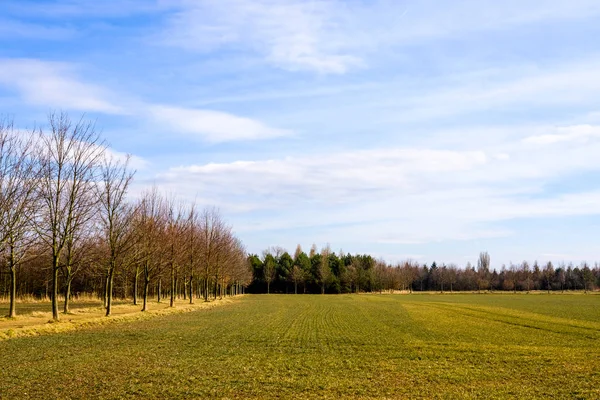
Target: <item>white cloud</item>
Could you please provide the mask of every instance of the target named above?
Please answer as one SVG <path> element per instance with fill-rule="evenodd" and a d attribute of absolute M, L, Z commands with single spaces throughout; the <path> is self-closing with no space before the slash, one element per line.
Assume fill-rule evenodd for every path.
<path fill-rule="evenodd" d="M 162 105 L 155 105 L 149 107 L 152 117 L 157 121 L 164 124 L 180 133 L 194 136 L 210 142 L 221 142 L 264 139 L 284 136 L 291 133 L 285 130 L 273 128 L 253 119 L 236 116 L 228 113 L 210 110 L 193 109 L 174 107 Z"/>
<path fill-rule="evenodd" d="M 492 0 L 459 0 L 448 3 L 441 3 L 435 0 L 410 0 L 396 4 L 393 10 L 387 10 L 390 16 L 384 21 L 392 22 L 400 7 L 406 8 L 406 15 L 402 22 L 392 29 L 389 40 L 393 41 L 410 42 L 424 38 L 443 37 L 449 37 L 483 31 L 514 28 L 515 26 L 546 21 L 567 20 L 585 18 L 591 18 L 600 14 L 600 6 L 596 0 L 575 0 L 567 3 L 561 0 L 532 0 L 525 2 L 517 0 L 510 0 L 499 2 Z M 385 13 L 387 7 L 394 7 L 392 2 L 384 0 L 376 2 L 379 7 L 374 11 L 380 14 Z"/>
<path fill-rule="evenodd" d="M 364 196 L 368 192 L 392 189 L 399 190 L 414 190 L 425 179 L 432 179 L 484 165 L 488 160 L 483 152 L 458 152 L 439 150 L 417 149 L 378 149 L 343 153 L 327 153 L 304 157 L 257 161 L 239 161 L 230 163 L 199 165 L 172 168 L 161 177 L 170 180 L 195 182 L 195 187 L 199 190 L 214 190 L 216 185 L 235 193 L 249 192 L 263 196 L 269 196 L 275 190 L 278 198 L 308 198 L 323 201 L 345 202 L 352 198 Z"/>
<path fill-rule="evenodd" d="M 352 67 L 360 66 L 362 62 L 359 58 L 346 52 L 347 40 L 338 29 L 341 18 L 345 12 L 345 7 L 340 7 L 341 3 L 329 1 L 312 1 L 290 0 L 282 1 L 260 0 L 253 1 L 237 0 L 224 0 L 219 2 L 203 1 L 186 1 L 183 9 L 172 17 L 166 32 L 162 34 L 166 39 L 166 43 L 197 51 L 208 51 L 221 46 L 237 47 L 243 45 L 262 55 L 271 63 L 287 70 L 308 70 L 323 73 L 343 73 Z"/>
<path fill-rule="evenodd" d="M 371 53 L 379 51 L 388 51 L 395 46 L 412 44 L 438 37 L 454 37 L 484 31 L 513 28 L 520 25 L 549 21 L 591 18 L 600 14 L 600 7 L 596 0 L 576 0 L 566 3 L 561 0 L 540 0 L 526 2 L 511 0 L 500 3 L 492 0 L 461 0 L 445 3 L 433 0 L 423 1 L 412 0 L 404 1 L 377 0 L 368 3 L 337 0 L 308 1 L 300 0 L 253 0 L 185 1 L 179 2 L 180 10 L 172 15 L 165 30 L 160 35 L 164 43 L 195 51 L 207 52 L 223 47 L 244 52 L 250 51 L 259 54 L 272 64 L 288 70 L 307 70 L 322 73 L 343 73 L 369 63 Z"/>
<path fill-rule="evenodd" d="M 30 104 L 48 107 L 88 111 L 95 111 L 112 114 L 124 113 L 123 109 L 110 100 L 111 95 L 104 89 L 97 85 L 83 82 L 77 78 L 72 66 L 63 63 L 42 61 L 31 59 L 0 59 L 0 85 L 12 88 L 18 91 L 25 101 Z"/>
<path fill-rule="evenodd" d="M 600 77 L 597 72 L 600 67 L 600 58 L 595 54 L 584 59 L 547 67 L 539 67 L 525 64 L 510 68 L 485 71 L 472 71 L 458 75 L 432 79 L 431 85 L 423 85 L 416 88 L 404 85 L 389 85 L 393 92 L 388 94 L 377 93 L 371 101 L 360 99 L 363 104 L 357 103 L 355 107 L 382 108 L 393 108 L 403 111 L 393 120 L 399 122 L 413 122 L 472 114 L 479 112 L 502 110 L 518 110 L 524 108 L 562 106 L 567 105 L 585 107 L 594 102 L 600 101 Z"/>
<path fill-rule="evenodd" d="M 586 142 L 594 138 L 600 138 L 600 126 L 584 125 L 576 125 L 578 126 L 562 127 L 556 128 L 556 134 L 550 134 L 527 137 L 523 141 L 524 143 L 529 144 L 547 145 L 568 142 Z"/>
<path fill-rule="evenodd" d="M 108 157 L 112 157 L 116 160 L 122 163 L 126 161 L 128 156 L 129 158 L 128 168 L 132 170 L 139 171 L 143 170 L 147 168 L 149 164 L 149 162 L 143 158 L 139 156 L 118 151 L 109 147 L 110 148 L 106 148 L 106 154 Z"/>
<path fill-rule="evenodd" d="M 518 135 L 500 145 L 492 143 L 473 151 L 458 151 L 415 148 L 395 148 L 323 153 L 297 157 L 173 167 L 157 176 L 159 186 L 181 193 L 202 193 L 206 204 L 222 204 L 225 212 L 234 215 L 236 229 L 246 235 L 277 233 L 283 239 L 288 237 L 287 230 L 293 229 L 295 241 L 326 242 L 335 239 L 338 243 L 411 246 L 443 241 L 469 241 L 511 236 L 514 231 L 495 224 L 515 219 L 546 218 L 591 215 L 600 215 L 600 192 L 590 188 L 564 194 L 546 193 L 544 186 L 547 181 L 600 168 L 595 161 L 600 150 L 600 141 L 575 141 L 568 148 L 549 147 L 540 152 L 522 144 L 522 137 Z M 535 131 L 541 137 L 557 128 L 540 126 L 534 127 L 514 127 L 521 134 Z M 560 127 L 561 134 L 580 131 L 581 126 Z"/>

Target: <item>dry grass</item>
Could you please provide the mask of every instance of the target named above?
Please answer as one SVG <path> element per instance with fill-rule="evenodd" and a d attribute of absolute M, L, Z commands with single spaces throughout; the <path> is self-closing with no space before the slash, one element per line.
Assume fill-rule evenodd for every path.
<path fill-rule="evenodd" d="M 176 301 L 174 308 L 169 307 L 168 300 L 160 303 L 153 301 L 149 306 L 150 310 L 141 313 L 141 305 L 125 304 L 118 304 L 114 306 L 110 317 L 106 317 L 102 304 L 98 299 L 86 299 L 81 302 L 74 301 L 73 306 L 86 306 L 81 308 L 75 308 L 68 314 L 61 314 L 59 323 L 52 321 L 52 311 L 32 311 L 27 314 L 13 318 L 0 317 L 0 341 L 12 338 L 36 336 L 44 334 L 67 332 L 93 326 L 100 326 L 120 322 L 145 320 L 156 316 L 187 312 L 209 308 L 233 302 L 237 298 L 225 298 L 225 299 L 209 302 L 198 300 L 193 304 L 183 300 Z M 41 305 L 50 310 L 50 302 L 35 301 L 36 306 Z"/>

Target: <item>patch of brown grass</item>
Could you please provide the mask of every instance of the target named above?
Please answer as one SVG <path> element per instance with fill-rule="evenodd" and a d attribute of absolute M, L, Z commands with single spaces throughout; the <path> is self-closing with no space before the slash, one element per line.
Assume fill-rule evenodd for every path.
<path fill-rule="evenodd" d="M 157 316 L 195 311 L 232 303 L 239 297 L 229 298 L 208 302 L 204 302 L 200 300 L 193 304 L 183 300 L 178 301 L 172 309 L 167 302 L 161 303 L 152 302 L 152 309 L 144 312 L 140 311 L 141 305 L 126 304 L 113 306 L 111 317 L 105 317 L 105 311 L 101 306 L 75 309 L 68 314 L 61 314 L 58 322 L 52 320 L 51 312 L 35 311 L 29 314 L 12 318 L 0 318 L 0 340 L 6 340 L 11 338 L 37 336 L 47 334 L 67 332 L 90 327 L 124 322 L 146 320 Z"/>

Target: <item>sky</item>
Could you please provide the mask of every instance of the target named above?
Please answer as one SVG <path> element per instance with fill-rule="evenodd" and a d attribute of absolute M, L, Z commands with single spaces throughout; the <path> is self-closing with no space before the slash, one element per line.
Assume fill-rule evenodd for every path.
<path fill-rule="evenodd" d="M 344 0 L 106 0 L 64 0 L 58 1 L 0 0 L 0 114 L 11 116 L 21 129 L 45 125 L 48 113 L 57 110 L 96 121 L 96 127 L 115 152 L 131 154 L 136 175 L 132 199 L 154 184 L 165 193 L 202 206 L 216 205 L 250 252 L 260 254 L 265 247 L 281 246 L 293 252 L 298 243 L 307 251 L 313 243 L 352 253 L 368 253 L 392 262 L 408 259 L 422 263 L 475 263 L 480 251 L 489 251 L 492 268 L 521 260 L 591 262 L 600 260 L 600 4 L 595 0 Z"/>

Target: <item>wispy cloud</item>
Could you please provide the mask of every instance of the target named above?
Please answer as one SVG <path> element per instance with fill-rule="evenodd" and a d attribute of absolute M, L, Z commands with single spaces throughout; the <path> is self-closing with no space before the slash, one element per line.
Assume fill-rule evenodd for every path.
<path fill-rule="evenodd" d="M 248 118 L 237 116 L 223 112 L 208 110 L 183 108 L 160 105 L 149 106 L 152 117 L 158 122 L 162 123 L 179 133 L 201 139 L 210 142 L 222 142 L 252 140 L 272 138 L 287 135 L 291 132 L 281 129 L 272 128 L 258 121 Z"/>
<path fill-rule="evenodd" d="M 95 84 L 83 82 L 76 76 L 76 72 L 71 65 L 57 62 L 48 62 L 31 59 L 0 59 L 0 85 L 14 89 L 21 95 L 25 102 L 34 105 L 56 108 L 87 111 L 94 111 L 112 114 L 119 114 L 125 111 L 111 100 L 111 94 L 103 88 Z"/>
<path fill-rule="evenodd" d="M 524 139 L 524 143 L 546 145 L 560 143 L 577 141 L 580 142 L 586 142 L 594 138 L 600 138 L 600 126 L 584 125 L 576 125 L 578 126 L 564 127 L 558 127 L 555 134 L 548 134 L 528 137 Z"/>
<path fill-rule="evenodd" d="M 199 165 L 172 168 L 161 177 L 166 179 L 181 181 L 194 181 L 199 190 L 217 189 L 220 185 L 224 190 L 239 193 L 250 193 L 268 196 L 275 190 L 279 197 L 288 196 L 288 200 L 301 198 L 329 202 L 344 202 L 383 190 L 414 190 L 418 181 L 437 176 L 468 170 L 486 164 L 487 158 L 483 152 L 460 152 L 419 149 L 378 149 L 343 153 L 327 153 L 305 157 L 258 161 L 239 161 L 231 163 Z"/>
<path fill-rule="evenodd" d="M 349 53 L 347 48 L 349 43 L 339 25 L 346 9 L 340 3 L 329 1 L 303 1 L 297 0 L 281 1 L 259 0 L 255 1 L 233 0 L 226 0 L 217 2 L 205 1 L 200 2 L 186 1 L 183 10 L 173 15 L 164 34 L 165 43 L 196 51 L 208 51 L 221 47 L 237 48 L 241 46 L 256 52 L 278 67 L 290 70 L 308 70 L 323 73 L 344 73 L 350 68 L 362 65 L 360 58 Z"/>
<path fill-rule="evenodd" d="M 174 167 L 159 174 L 156 181 L 161 185 L 182 193 L 193 191 L 211 194 L 204 200 L 226 205 L 236 199 L 236 207 L 226 208 L 229 213 L 240 213 L 235 226 L 242 232 L 274 232 L 292 227 L 297 230 L 308 228 L 318 238 L 335 237 L 340 243 L 360 236 L 362 243 L 409 246 L 452 240 L 477 240 L 511 236 L 514 231 L 489 224 L 516 219 L 550 218 L 600 214 L 600 191 L 590 189 L 567 193 L 546 193 L 544 187 L 545 180 L 600 169 L 593 161 L 600 150 L 600 137 L 592 136 L 588 142 L 576 141 L 567 148 L 552 147 L 537 153 L 538 143 L 523 143 L 522 138 L 513 138 L 499 148 L 494 144 L 476 151 L 457 151 L 428 149 L 394 148 L 344 152 L 336 152 L 258 161 L 241 161 Z M 553 127 L 521 127 L 521 131 L 550 132 L 557 132 Z M 576 132 L 580 126 L 562 127 L 562 132 Z M 259 221 L 251 218 L 251 211 L 260 215 Z M 593 132 L 598 127 L 588 127 Z"/>
<path fill-rule="evenodd" d="M 445 6 L 436 1 L 401 1 L 377 0 L 369 3 L 334 0 L 311 1 L 291 0 L 222 0 L 217 2 L 209 1 L 183 1 L 179 3 L 180 9 L 172 15 L 161 35 L 164 43 L 199 52 L 209 52 L 223 47 L 236 51 L 257 53 L 273 65 L 289 70 L 304 70 L 338 74 L 369 65 L 372 54 L 388 52 L 395 48 L 437 38 L 460 37 L 474 32 L 513 28 L 520 25 L 560 20 L 591 18 L 600 14 L 600 7 L 595 0 L 577 0 L 567 3 L 560 0 L 500 3 L 489 0 L 459 0 Z"/>

